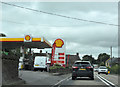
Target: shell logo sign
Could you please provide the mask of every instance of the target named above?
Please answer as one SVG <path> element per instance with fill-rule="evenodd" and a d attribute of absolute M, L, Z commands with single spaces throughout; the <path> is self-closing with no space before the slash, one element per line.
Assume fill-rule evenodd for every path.
<path fill-rule="evenodd" d="M 25 41 L 26 39 L 27 41 L 31 39 L 32 38 L 28 35 L 26 35 L 25 37 Z"/>
<path fill-rule="evenodd" d="M 31 42 L 32 40 L 32 39 L 30 35 L 26 35 L 24 39 L 25 42 Z"/>
<path fill-rule="evenodd" d="M 56 39 L 53 44 L 52 49 L 52 54 L 51 61 L 51 65 L 55 64 L 56 63 L 62 65 L 66 64 L 65 63 L 65 47 L 63 47 L 64 43 L 64 41 L 63 40 L 59 38 L 60 39 Z M 58 48 L 57 50 L 55 49 Z M 59 49 L 60 47 L 60 51 Z M 61 51 L 61 49 L 62 49 L 62 50 Z M 58 53 L 58 51 L 59 51 L 59 52 Z"/>
<path fill-rule="evenodd" d="M 63 40 L 61 39 L 56 39 L 54 43 L 55 43 L 56 47 L 61 48 L 64 44 Z"/>

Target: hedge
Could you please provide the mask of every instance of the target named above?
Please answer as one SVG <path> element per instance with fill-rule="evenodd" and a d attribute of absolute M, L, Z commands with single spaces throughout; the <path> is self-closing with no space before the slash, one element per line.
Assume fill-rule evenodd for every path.
<path fill-rule="evenodd" d="M 109 67 L 110 73 L 115 74 L 119 74 L 120 76 L 120 65 L 117 64 L 113 65 L 110 69 Z"/>

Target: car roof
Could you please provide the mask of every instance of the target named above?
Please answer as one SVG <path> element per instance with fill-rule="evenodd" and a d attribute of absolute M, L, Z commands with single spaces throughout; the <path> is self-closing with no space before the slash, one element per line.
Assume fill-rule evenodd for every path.
<path fill-rule="evenodd" d="M 75 63 L 78 62 L 86 62 L 90 63 L 90 61 L 82 61 L 79 60 L 75 61 Z"/>
<path fill-rule="evenodd" d="M 105 66 L 99 66 L 102 67 L 107 67 Z"/>

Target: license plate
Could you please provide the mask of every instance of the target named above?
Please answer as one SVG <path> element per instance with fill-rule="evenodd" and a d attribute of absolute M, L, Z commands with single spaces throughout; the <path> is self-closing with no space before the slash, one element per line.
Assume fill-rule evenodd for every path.
<path fill-rule="evenodd" d="M 34 66 L 38 66 L 40 65 L 36 65 Z"/>
<path fill-rule="evenodd" d="M 87 70 L 85 69 L 78 69 L 81 70 Z"/>
<path fill-rule="evenodd" d="M 24 63 L 27 65 L 28 65 L 28 62 Z"/>
<path fill-rule="evenodd" d="M 106 70 L 102 70 L 100 71 L 104 71 Z"/>

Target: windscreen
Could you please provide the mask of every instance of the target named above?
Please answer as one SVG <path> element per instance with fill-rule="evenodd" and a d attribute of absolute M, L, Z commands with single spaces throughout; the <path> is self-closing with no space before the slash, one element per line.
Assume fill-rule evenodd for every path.
<path fill-rule="evenodd" d="M 100 67 L 100 69 L 108 69 L 105 67 Z"/>
<path fill-rule="evenodd" d="M 88 62 L 77 62 L 73 65 L 76 66 L 80 67 L 79 66 L 85 67 L 90 66 L 90 63 Z"/>

